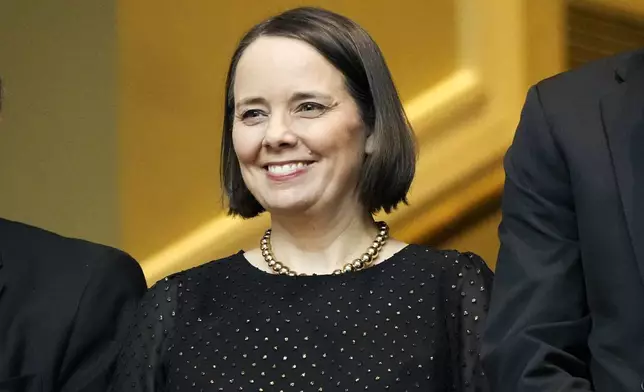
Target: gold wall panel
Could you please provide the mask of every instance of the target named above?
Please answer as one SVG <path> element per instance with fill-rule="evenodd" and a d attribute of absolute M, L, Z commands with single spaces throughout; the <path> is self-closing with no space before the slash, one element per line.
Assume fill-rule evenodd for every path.
<path fill-rule="evenodd" d="M 466 250 L 462 247 L 467 243 L 467 250 L 475 253 L 484 259 L 490 268 L 495 269 L 498 254 L 499 244 L 498 231 L 498 227 L 501 220 L 501 211 L 499 207 L 493 210 L 485 210 L 483 214 L 474 214 L 465 225 L 458 227 L 456 231 L 450 233 L 450 237 L 437 243 L 437 247 L 444 249 L 449 249 Z M 494 203 L 498 205 L 499 200 L 495 198 Z"/>
<path fill-rule="evenodd" d="M 69 236 L 79 237 L 120 247 L 120 226 L 117 198 L 117 145 L 116 102 L 117 98 L 115 62 L 116 54 L 116 6 L 113 2 L 73 0 L 63 5 L 58 2 L 38 0 L 0 0 L 0 75 L 3 79 L 4 95 L 0 127 L 0 216 L 42 227 Z"/>

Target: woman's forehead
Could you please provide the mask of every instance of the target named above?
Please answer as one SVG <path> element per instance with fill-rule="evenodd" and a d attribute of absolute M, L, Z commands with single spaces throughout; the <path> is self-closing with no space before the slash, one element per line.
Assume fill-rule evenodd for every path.
<path fill-rule="evenodd" d="M 344 88 L 344 76 L 312 46 L 300 40 L 280 37 L 261 37 L 251 44 L 241 56 L 235 75 L 234 88 L 236 97 L 248 94 L 255 95 L 261 93 L 265 94 L 278 92 L 283 94 L 289 90 L 292 94 L 303 91 L 318 91 L 329 94 L 336 90 Z"/>

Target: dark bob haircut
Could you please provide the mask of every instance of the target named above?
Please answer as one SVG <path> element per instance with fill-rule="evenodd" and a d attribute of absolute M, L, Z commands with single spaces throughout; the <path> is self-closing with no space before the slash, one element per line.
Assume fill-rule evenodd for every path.
<path fill-rule="evenodd" d="M 221 179 L 229 204 L 229 214 L 249 218 L 262 213 L 264 209 L 247 188 L 243 180 L 239 163 L 233 148 L 232 136 L 235 102 L 233 91 L 236 67 L 246 48 L 257 39 L 264 36 L 273 36 L 291 38 L 305 42 L 314 48 L 344 75 L 347 89 L 359 107 L 362 119 L 373 140 L 373 152 L 365 157 L 361 171 L 359 185 L 359 198 L 368 212 L 374 213 L 382 209 L 388 213 L 400 203 L 407 203 L 406 197 L 414 176 L 416 160 L 415 140 L 412 128 L 406 116 L 390 73 L 379 47 L 364 29 L 348 18 L 320 8 L 303 7 L 290 10 L 266 20 L 255 26 L 244 35 L 233 55 L 227 75 L 221 158 Z"/>

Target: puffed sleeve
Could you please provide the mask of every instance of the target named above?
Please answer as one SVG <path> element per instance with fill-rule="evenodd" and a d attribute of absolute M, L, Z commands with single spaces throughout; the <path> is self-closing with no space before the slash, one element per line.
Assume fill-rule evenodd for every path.
<path fill-rule="evenodd" d="M 182 284 L 181 279 L 175 276 L 158 282 L 147 291 L 138 307 L 131 317 L 131 321 L 123 342 L 120 353 L 117 359 L 115 371 L 112 378 L 111 391 L 116 392 L 154 392 L 165 391 L 166 370 L 164 364 L 165 354 L 172 349 L 172 341 L 175 328 L 175 319 L 179 311 Z"/>
<path fill-rule="evenodd" d="M 484 329 L 493 279 L 493 273 L 479 256 L 471 253 L 461 253 L 454 258 L 452 266 L 448 269 L 446 280 L 447 325 L 450 344 L 450 354 L 453 390 L 465 392 L 486 392 L 490 391 L 480 360 L 481 335 Z"/>

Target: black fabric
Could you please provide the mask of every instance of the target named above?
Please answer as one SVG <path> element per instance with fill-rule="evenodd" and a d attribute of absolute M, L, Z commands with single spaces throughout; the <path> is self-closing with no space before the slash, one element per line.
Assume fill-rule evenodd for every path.
<path fill-rule="evenodd" d="M 460 254 L 454 251 L 437 251 L 411 244 L 389 259 L 369 269 L 344 275 L 291 277 L 268 274 L 250 265 L 241 252 L 228 258 L 174 275 L 156 284 L 145 296 L 118 360 L 113 391 L 359 391 L 488 391 L 479 363 L 479 333 L 484 322 L 492 274 L 483 261 L 473 254 Z"/>
<path fill-rule="evenodd" d="M 124 308 L 134 304 L 146 290 L 145 280 L 138 263 L 126 254 L 115 249 L 80 240 L 67 238 L 27 225 L 0 219 L 0 392 L 68 392 L 105 390 L 109 369 L 118 353 L 117 338 L 119 319 Z"/>
<path fill-rule="evenodd" d="M 494 390 L 499 392 L 584 391 L 616 392 L 641 391 L 644 375 L 644 52 L 638 51 L 602 60 L 540 82 L 529 90 L 514 141 L 505 158 L 506 181 L 502 207 L 501 242 L 491 309 L 483 347 L 484 365 Z"/>

